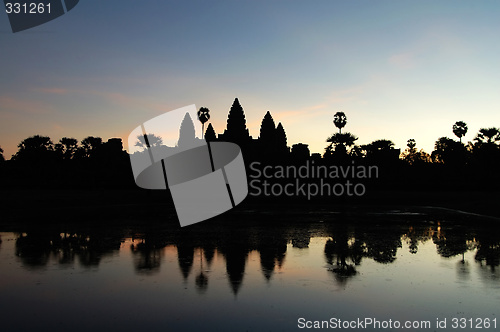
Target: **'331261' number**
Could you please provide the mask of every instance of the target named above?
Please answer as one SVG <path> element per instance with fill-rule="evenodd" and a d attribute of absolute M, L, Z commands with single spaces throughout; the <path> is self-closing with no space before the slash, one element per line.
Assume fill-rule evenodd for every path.
<path fill-rule="evenodd" d="M 50 14 L 51 9 L 51 5 L 50 3 L 46 4 L 42 3 L 5 3 L 6 7 L 6 13 L 9 14 L 17 14 L 21 13 L 26 14 L 42 14 L 46 12 Z"/>

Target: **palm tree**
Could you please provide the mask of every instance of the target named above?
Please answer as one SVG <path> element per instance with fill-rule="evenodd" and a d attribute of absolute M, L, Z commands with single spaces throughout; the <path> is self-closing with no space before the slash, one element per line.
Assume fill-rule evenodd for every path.
<path fill-rule="evenodd" d="M 334 116 L 333 122 L 336 127 L 339 128 L 339 133 L 341 133 L 342 128 L 346 125 L 347 121 L 347 118 L 344 112 L 336 112 Z"/>
<path fill-rule="evenodd" d="M 330 144 L 326 151 L 326 155 L 330 155 L 333 150 L 331 145 L 335 146 L 335 152 L 339 154 L 347 154 L 347 150 L 346 147 L 350 147 L 354 145 L 356 140 L 359 138 L 349 132 L 345 133 L 336 133 L 329 137 L 327 140 Z"/>
<path fill-rule="evenodd" d="M 54 151 L 54 145 L 50 137 L 37 135 L 34 135 L 23 140 L 18 146 L 19 150 L 12 157 L 13 160 L 25 160 L 34 161 L 38 160 L 41 161 L 45 160 L 51 156 Z"/>
<path fill-rule="evenodd" d="M 85 158 L 89 158 L 91 155 L 95 155 L 98 150 L 102 148 L 103 143 L 101 137 L 98 137 L 88 136 L 81 141 L 81 146 L 80 146 L 78 155 Z"/>
<path fill-rule="evenodd" d="M 327 142 L 333 143 L 333 145 L 338 146 L 336 145 L 342 144 L 348 147 L 353 146 L 358 137 L 350 133 L 342 133 L 344 134 L 339 133 L 335 133 L 327 139 Z"/>
<path fill-rule="evenodd" d="M 201 107 L 197 113 L 199 121 L 202 123 L 202 137 L 203 139 L 204 127 L 204 123 L 205 123 L 210 119 L 209 110 L 209 109 L 205 107 Z"/>
<path fill-rule="evenodd" d="M 484 143 L 488 144 L 495 143 L 495 142 L 500 141 L 500 129 L 492 127 L 493 128 L 483 128 L 479 130 L 479 132 L 476 137 L 475 140 L 481 143 Z"/>
<path fill-rule="evenodd" d="M 462 121 L 458 121 L 454 124 L 452 129 L 454 134 L 459 138 L 460 142 L 461 143 L 462 143 L 461 139 L 467 132 L 468 128 L 466 123 Z"/>
<path fill-rule="evenodd" d="M 75 155 L 78 149 L 78 143 L 77 139 L 73 138 L 64 137 L 60 139 L 59 143 L 55 144 L 55 150 L 59 153 L 62 158 L 67 159 L 72 159 Z"/>
<path fill-rule="evenodd" d="M 416 142 L 415 139 L 409 139 L 407 142 L 407 146 L 412 152 L 413 150 L 416 146 Z"/>
<path fill-rule="evenodd" d="M 422 163 L 429 162 L 430 158 L 430 157 L 426 152 L 421 149 L 420 151 L 417 151 L 416 147 L 416 143 L 415 139 L 409 139 L 407 142 L 407 146 L 408 148 L 401 154 L 401 158 L 407 162 L 411 165 L 415 164 L 416 163 Z"/>

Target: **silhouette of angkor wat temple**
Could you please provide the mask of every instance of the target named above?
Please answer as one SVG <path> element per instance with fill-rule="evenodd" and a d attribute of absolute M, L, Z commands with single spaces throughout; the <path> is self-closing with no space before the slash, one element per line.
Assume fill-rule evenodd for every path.
<path fill-rule="evenodd" d="M 292 155 L 296 154 L 296 151 L 304 153 L 309 157 L 309 150 L 306 144 L 299 143 L 294 145 L 291 150 L 287 145 L 287 138 L 285 130 L 281 122 L 276 125 L 272 116 L 268 110 L 261 123 L 259 138 L 254 139 L 250 134 L 246 124 L 246 120 L 244 111 L 238 99 L 236 97 L 228 113 L 227 126 L 223 133 L 217 135 L 211 123 L 209 124 L 205 133 L 205 139 L 208 141 L 223 141 L 234 142 L 240 146 L 244 154 L 246 160 L 263 160 L 271 162 L 285 161 Z"/>

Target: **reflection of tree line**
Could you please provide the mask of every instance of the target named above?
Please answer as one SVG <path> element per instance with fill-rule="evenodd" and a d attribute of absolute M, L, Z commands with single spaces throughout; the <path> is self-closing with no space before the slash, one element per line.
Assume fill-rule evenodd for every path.
<path fill-rule="evenodd" d="M 330 266 L 329 270 L 333 272 L 337 281 L 341 284 L 345 283 L 348 278 L 357 274 L 356 266 L 360 265 L 363 258 L 370 258 L 379 263 L 384 264 L 395 262 L 398 248 L 402 247 L 401 239 L 405 234 L 406 229 L 390 225 L 387 227 L 377 226 L 379 227 L 360 228 L 353 225 L 340 224 L 330 226 L 327 233 L 332 238 L 327 241 L 325 248 L 325 255 L 327 262 Z"/>
<path fill-rule="evenodd" d="M 475 259 L 481 269 L 490 269 L 493 273 L 500 264 L 500 237 L 490 230 L 477 229 L 472 231 L 459 226 L 443 226 L 438 224 L 430 226 L 415 225 L 411 226 L 370 226 L 341 223 L 332 223 L 320 227 L 308 225 L 291 227 L 223 229 L 217 232 L 207 232 L 181 229 L 174 232 L 153 230 L 144 232 L 132 232 L 134 265 L 137 273 L 151 274 L 159 271 L 166 246 L 173 245 L 177 248 L 178 265 L 185 283 L 191 274 L 196 274 L 195 283 L 199 291 L 207 290 L 210 274 L 206 272 L 210 267 L 216 254 L 221 255 L 225 260 L 227 276 L 231 290 L 237 294 L 244 280 L 246 266 L 249 254 L 256 250 L 260 256 L 261 271 L 266 281 L 270 281 L 276 269 L 282 267 L 285 261 L 287 246 L 290 242 L 297 249 L 307 248 L 311 238 L 316 236 L 329 237 L 325 244 L 324 253 L 328 268 L 334 275 L 337 282 L 343 284 L 351 277 L 357 274 L 357 268 L 365 258 L 372 259 L 381 264 L 390 264 L 396 260 L 398 249 L 402 247 L 402 241 L 407 242 L 410 253 L 417 254 L 419 245 L 430 240 L 436 245 L 437 253 L 443 257 L 461 256 L 460 263 L 465 266 L 465 253 L 476 248 Z M 98 267 L 103 256 L 117 252 L 124 238 L 124 234 L 116 233 L 96 232 L 64 233 L 48 232 L 30 232 L 19 234 L 16 243 L 16 254 L 25 267 L 33 268 L 46 266 L 50 261 L 55 261 L 61 265 L 71 265 L 77 259 L 83 267 Z"/>
<path fill-rule="evenodd" d="M 98 266 L 103 256 L 111 253 L 120 248 L 121 239 L 117 234 L 87 233 L 63 233 L 47 231 L 38 231 L 34 232 L 20 233 L 16 241 L 16 255 L 22 262 L 26 266 L 34 268 L 46 266 L 50 260 L 56 260 L 60 265 L 66 265 L 73 264 L 76 258 L 82 266 L 89 267 Z"/>

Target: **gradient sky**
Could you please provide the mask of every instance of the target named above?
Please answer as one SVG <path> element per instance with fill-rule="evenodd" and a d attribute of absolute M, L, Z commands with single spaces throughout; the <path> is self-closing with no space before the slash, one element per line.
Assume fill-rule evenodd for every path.
<path fill-rule="evenodd" d="M 464 120 L 470 127 L 464 141 L 472 140 L 480 128 L 500 125 L 500 1 L 250 1 L 82 0 L 74 9 L 62 17 L 36 28 L 12 34 L 6 14 L 0 14 L 0 144 L 7 159 L 15 152 L 20 141 L 35 134 L 50 136 L 54 142 L 65 136 L 81 139 L 87 136 L 122 137 L 125 145 L 129 133 L 142 122 L 170 110 L 193 104 L 211 109 L 211 121 L 217 133 L 224 131 L 229 109 L 235 97 L 239 98 L 245 112 L 250 133 L 256 139 L 264 113 L 269 109 L 276 123 L 283 122 L 290 145 L 301 142 L 309 144 L 311 152 L 324 152 L 326 138 L 337 130 L 332 123 L 334 112 L 344 111 L 349 119 L 345 130 L 359 136 L 359 145 L 383 138 L 393 140 L 398 148 L 404 149 L 408 138 L 416 138 L 417 146 L 431 152 L 436 139 L 442 136 L 454 137 L 451 128 L 455 121 Z"/>

